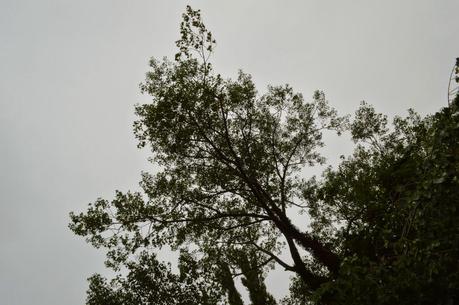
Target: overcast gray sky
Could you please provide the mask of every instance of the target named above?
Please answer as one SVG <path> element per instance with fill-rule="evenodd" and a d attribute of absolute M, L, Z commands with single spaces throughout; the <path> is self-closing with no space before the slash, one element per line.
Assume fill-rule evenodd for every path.
<path fill-rule="evenodd" d="M 325 91 L 331 103 L 343 113 L 352 112 L 362 99 L 375 105 L 377 109 L 390 114 L 403 114 L 411 106 L 422 114 L 431 113 L 446 105 L 447 80 L 455 58 L 459 55 L 458 18 L 459 0 L 314 1 L 234 0 L 230 1 L 126 0 L 0 0 L 0 305 L 75 305 L 84 303 L 87 277 L 104 269 L 102 252 L 93 249 L 67 229 L 69 211 L 82 211 L 88 203 L 100 196 L 110 199 L 116 190 L 136 189 L 140 171 L 154 168 L 145 161 L 149 153 L 137 150 L 131 130 L 134 104 L 148 101 L 148 97 L 139 95 L 138 84 L 143 80 L 149 57 L 173 56 L 181 14 L 188 3 L 202 10 L 204 20 L 217 39 L 218 44 L 214 58 L 216 71 L 226 76 L 235 76 L 239 67 L 252 75 L 262 93 L 267 84 L 289 83 L 308 98 L 317 88 Z M 347 148 L 332 142 L 330 151 L 340 155 Z M 282 290 L 288 285 L 283 280 L 275 289 Z"/>

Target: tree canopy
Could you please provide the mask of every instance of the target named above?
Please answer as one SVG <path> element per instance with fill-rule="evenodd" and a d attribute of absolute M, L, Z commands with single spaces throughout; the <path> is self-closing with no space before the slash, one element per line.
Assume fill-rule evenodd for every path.
<path fill-rule="evenodd" d="M 156 174 L 142 173 L 141 185 L 143 192 L 117 192 L 113 200 L 97 199 L 85 213 L 71 214 L 70 228 L 95 246 L 107 248 L 107 266 L 120 273 L 110 281 L 99 275 L 91 276 L 87 304 L 244 304 L 235 278 L 240 278 L 253 305 L 271 304 L 452 304 L 459 301 L 458 256 L 459 247 L 458 212 L 459 131 L 458 101 L 434 115 L 422 118 L 412 110 L 406 118 L 396 117 L 390 127 L 387 118 L 364 102 L 352 118 L 339 115 L 328 103 L 323 92 L 317 91 L 309 102 L 289 86 L 270 86 L 265 94 L 258 94 L 250 75 L 240 72 L 236 80 L 226 79 L 214 72 L 210 60 L 216 42 L 201 20 L 200 12 L 187 7 L 180 28 L 181 37 L 176 43 L 179 50 L 173 61 L 152 59 L 141 91 L 151 96 L 151 103 L 136 106 L 137 119 L 133 126 L 140 147 L 150 147 L 153 160 L 160 169 Z M 324 145 L 323 132 L 350 133 L 356 145 L 355 152 L 334 168 L 328 167 L 321 177 L 308 177 L 304 174 L 312 167 L 326 163 L 319 149 Z M 275 300 L 264 283 L 267 274 L 276 264 L 292 274 L 290 293 L 284 300 Z M 177 272 L 168 264 L 158 260 L 156 253 L 165 245 L 180 253 Z M 291 214 L 303 214 L 304 224 L 294 224 Z"/>

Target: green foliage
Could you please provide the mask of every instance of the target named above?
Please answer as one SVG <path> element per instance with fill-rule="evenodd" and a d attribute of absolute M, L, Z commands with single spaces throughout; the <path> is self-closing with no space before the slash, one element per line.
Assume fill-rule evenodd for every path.
<path fill-rule="evenodd" d="M 324 180 L 309 188 L 305 195 L 312 204 L 312 213 L 317 234 L 324 234 L 329 226 L 338 223 L 344 224 L 335 232 L 335 241 L 340 247 L 342 262 L 339 276 L 334 281 L 322 286 L 318 295 L 332 296 L 337 304 L 452 304 L 458 301 L 459 247 L 458 213 L 459 191 L 458 179 L 459 163 L 459 121 L 456 104 L 422 120 L 412 112 L 407 119 L 395 118 L 393 131 L 387 132 L 385 116 L 374 116 L 374 110 L 365 104 L 357 113 L 356 120 L 352 125 L 352 134 L 359 144 L 354 154 L 342 162 L 336 170 L 330 169 L 325 172 Z M 367 118 L 372 118 L 371 124 L 366 123 Z"/>
<path fill-rule="evenodd" d="M 87 304 L 92 305 L 118 305 L 158 304 L 171 305 L 203 304 L 213 305 L 218 303 L 221 293 L 217 287 L 211 283 L 205 281 L 205 277 L 199 276 L 199 269 L 192 257 L 186 254 L 182 254 L 179 261 L 180 274 L 176 274 L 172 273 L 169 266 L 158 261 L 155 256 L 144 251 L 138 257 L 137 261 L 131 261 L 126 263 L 127 273 L 125 277 L 118 276 L 109 282 L 99 275 L 94 275 L 89 279 L 90 283 L 87 300 Z"/>
<path fill-rule="evenodd" d="M 309 103 L 289 86 L 271 86 L 265 94 L 258 94 L 250 76 L 241 72 L 236 80 L 224 79 L 214 72 L 209 60 L 216 42 L 202 22 L 199 12 L 187 7 L 181 26 L 181 38 L 177 42 L 179 52 L 173 61 L 152 59 L 142 91 L 152 97 L 151 103 L 135 107 L 138 118 L 133 129 L 141 147 L 151 147 L 152 159 L 162 169 L 155 174 L 142 173 L 141 192 L 116 193 L 114 200 L 97 199 L 85 213 L 72 214 L 70 228 L 95 246 L 107 248 L 107 266 L 118 272 L 118 277 L 108 281 L 99 275 L 91 276 L 87 304 L 243 304 L 235 279 L 240 278 L 253 305 L 276 305 L 276 301 L 268 291 L 264 282 L 267 273 L 277 264 L 293 275 L 290 295 L 281 302 L 289 304 L 451 304 L 458 301 L 458 187 L 459 151 L 457 101 L 436 115 L 422 119 L 411 110 L 407 118 L 396 117 L 391 128 L 387 118 L 365 103 L 357 110 L 354 121 L 339 116 L 328 104 L 323 93 L 317 91 Z M 322 135 L 327 129 L 339 133 L 349 130 L 356 145 L 355 152 L 336 168 L 328 168 L 321 178 L 302 179 L 301 174 L 310 167 L 325 164 L 318 150 L 323 146 Z M 179 251 L 178 272 L 156 259 L 155 253 L 164 245 Z M 298 212 L 307 214 L 310 225 L 308 229 L 296 227 L 288 216 Z M 281 252 L 289 255 L 291 263 L 280 257 Z"/>

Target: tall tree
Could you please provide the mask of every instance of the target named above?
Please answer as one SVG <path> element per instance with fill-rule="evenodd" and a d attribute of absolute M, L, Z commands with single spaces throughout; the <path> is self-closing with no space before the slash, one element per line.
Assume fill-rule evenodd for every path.
<path fill-rule="evenodd" d="M 243 304 L 234 279 L 240 275 L 253 305 L 277 304 L 264 285 L 265 274 L 276 264 L 295 275 L 286 304 L 370 304 L 390 304 L 394 302 L 428 304 L 436 288 L 442 289 L 445 303 L 457 299 L 457 274 L 457 254 L 457 210 L 457 117 L 453 106 L 436 115 L 423 120 L 413 113 L 407 118 L 396 118 L 392 131 L 387 126 L 387 119 L 365 103 L 357 112 L 352 124 L 329 106 L 322 92 L 316 92 L 310 103 L 288 86 L 268 87 L 267 93 L 259 96 L 249 75 L 240 72 L 237 80 L 225 79 L 214 72 L 209 60 L 215 46 L 215 40 L 202 22 L 199 12 L 187 7 L 180 29 L 181 37 L 177 42 L 179 50 L 174 61 L 152 59 L 145 83 L 140 88 L 152 97 L 152 102 L 135 108 L 139 119 L 133 126 L 141 147 L 151 147 L 154 162 L 162 169 L 155 174 L 142 173 L 142 192 L 117 193 L 113 200 L 98 199 L 85 213 L 71 215 L 71 230 L 86 237 L 95 246 L 108 248 L 107 265 L 117 270 L 125 267 L 128 276 L 119 276 L 110 282 L 97 275 L 91 278 L 87 304 L 158 304 L 160 299 L 166 304 Z M 322 137 L 325 130 L 340 133 L 348 129 L 358 144 L 354 155 L 344 160 L 338 168 L 326 170 L 322 178 L 302 179 L 300 174 L 309 167 L 325 164 L 318 150 L 324 145 Z M 156 259 L 155 250 L 165 245 L 181 252 L 178 274 Z M 310 228 L 296 226 L 289 215 L 305 212 L 311 218 Z M 421 283 L 414 287 L 410 281 L 422 275 Z M 289 253 L 289 261 L 280 257 L 281 252 Z M 437 285 L 426 285 L 435 279 Z"/>

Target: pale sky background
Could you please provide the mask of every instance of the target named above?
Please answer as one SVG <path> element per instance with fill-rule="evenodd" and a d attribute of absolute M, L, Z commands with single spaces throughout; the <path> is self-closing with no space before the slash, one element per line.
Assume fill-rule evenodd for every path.
<path fill-rule="evenodd" d="M 0 305 L 71 305 L 84 304 L 87 276 L 104 270 L 102 252 L 91 248 L 67 229 L 69 211 L 83 211 L 87 204 L 98 197 L 112 198 L 115 190 L 137 189 L 141 171 L 154 168 L 146 161 L 148 151 L 138 151 L 132 131 L 134 104 L 148 101 L 148 97 L 139 95 L 138 84 L 144 79 L 149 57 L 174 56 L 180 18 L 187 3 L 202 10 L 204 21 L 217 39 L 218 44 L 214 58 L 215 69 L 224 76 L 235 76 L 239 68 L 252 75 L 262 93 L 267 84 L 290 84 L 308 99 L 316 89 L 323 89 L 331 103 L 342 113 L 352 113 L 362 99 L 389 115 L 404 114 L 410 106 L 423 114 L 432 113 L 446 105 L 447 80 L 455 58 L 459 56 L 458 0 L 311 1 L 237 0 L 230 1 L 126 0 L 0 0 Z M 288 285 L 285 279 L 275 278 L 268 279 L 276 295 L 282 294 Z M 332 143 L 329 152 L 337 155 L 348 152 L 350 146 L 341 141 Z"/>

